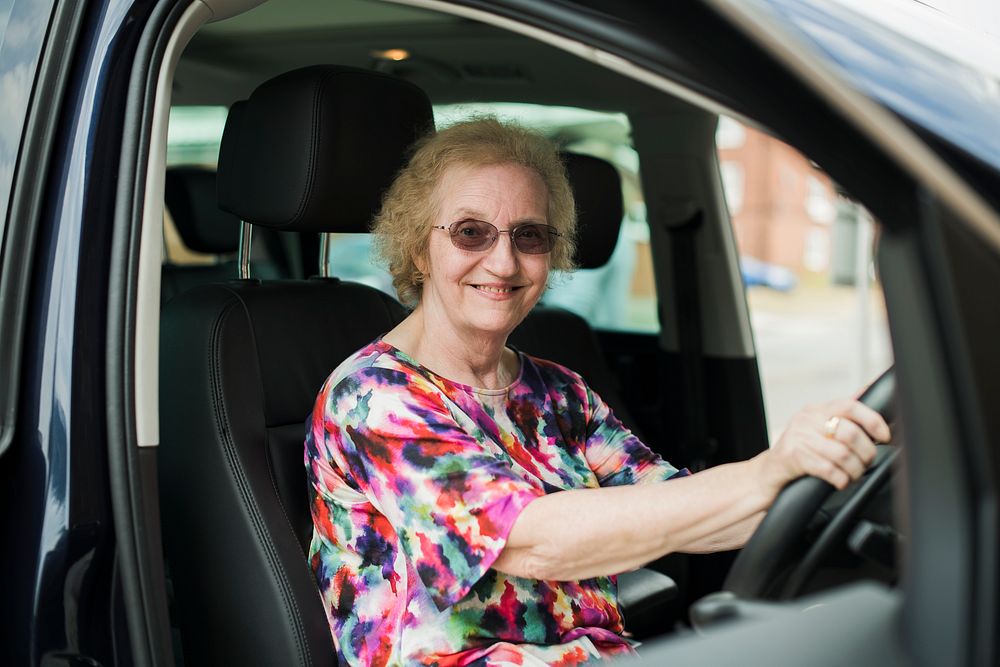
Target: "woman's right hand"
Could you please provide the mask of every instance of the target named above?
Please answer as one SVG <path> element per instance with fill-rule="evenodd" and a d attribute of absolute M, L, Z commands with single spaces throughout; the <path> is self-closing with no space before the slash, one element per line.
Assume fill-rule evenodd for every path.
<path fill-rule="evenodd" d="M 889 426 L 876 411 L 853 399 L 833 401 L 804 408 L 793 416 L 785 430 L 771 448 L 757 456 L 762 472 L 759 479 L 769 497 L 773 498 L 790 482 L 806 474 L 823 479 L 840 490 L 862 475 L 876 455 L 875 442 L 887 442 L 890 438 Z"/>

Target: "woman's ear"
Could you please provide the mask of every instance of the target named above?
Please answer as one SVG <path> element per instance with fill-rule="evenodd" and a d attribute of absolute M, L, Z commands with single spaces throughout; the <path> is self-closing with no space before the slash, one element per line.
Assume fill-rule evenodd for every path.
<path fill-rule="evenodd" d="M 411 258 L 414 264 L 420 273 L 425 276 L 429 274 L 429 264 L 426 250 L 422 253 L 415 252 L 411 254 Z"/>

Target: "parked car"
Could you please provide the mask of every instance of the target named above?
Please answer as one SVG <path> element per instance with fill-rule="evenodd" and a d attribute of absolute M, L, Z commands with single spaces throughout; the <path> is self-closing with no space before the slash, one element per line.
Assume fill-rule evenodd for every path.
<path fill-rule="evenodd" d="M 335 664 L 336 657 L 300 542 L 309 524 L 298 440 L 313 394 L 343 347 L 358 346 L 403 310 L 388 294 L 332 276 L 309 280 L 312 262 L 325 274 L 317 231 L 361 231 L 380 188 L 352 188 L 384 151 L 372 135 L 398 136 L 394 106 L 361 87 L 341 93 L 339 106 L 369 133 L 341 132 L 331 149 L 339 163 L 325 206 L 337 225 L 271 236 L 266 215 L 245 221 L 210 210 L 204 248 L 243 271 L 230 279 L 210 271 L 160 306 L 170 108 L 215 106 L 230 116 L 218 178 L 224 209 L 228 192 L 283 208 L 302 175 L 268 171 L 267 149 L 288 155 L 314 135 L 295 100 L 276 106 L 274 121 L 239 117 L 239 104 L 276 76 L 322 64 L 376 73 L 439 106 L 487 102 L 537 105 L 536 125 L 570 152 L 609 160 L 624 186 L 586 207 L 588 245 L 612 252 L 624 211 L 643 210 L 643 258 L 632 262 L 650 281 L 627 310 L 639 326 L 603 329 L 551 304 L 516 334 L 525 351 L 582 361 L 581 371 L 664 457 L 693 469 L 743 458 L 767 448 L 768 432 L 753 334 L 716 156 L 715 129 L 720 113 L 758 127 L 798 149 L 869 210 L 879 226 L 878 267 L 891 329 L 895 390 L 871 399 L 896 415 L 894 441 L 868 476 L 815 511 L 790 491 L 767 517 L 768 530 L 738 557 L 673 555 L 650 566 L 673 580 L 677 590 L 658 589 L 642 616 L 640 664 L 984 665 L 998 662 L 998 454 L 1000 450 L 1000 308 L 990 286 L 1000 279 L 1000 84 L 995 63 L 960 62 L 839 4 L 809 0 L 706 0 L 672 3 L 590 0 L 322 0 L 13 0 L 0 9 L 0 531 L 0 664 L 16 665 Z M 273 271 L 285 279 L 257 281 L 248 258 L 253 235 Z M 614 122 L 573 121 L 564 108 L 615 115 Z M 596 214 L 618 196 L 617 215 Z"/>

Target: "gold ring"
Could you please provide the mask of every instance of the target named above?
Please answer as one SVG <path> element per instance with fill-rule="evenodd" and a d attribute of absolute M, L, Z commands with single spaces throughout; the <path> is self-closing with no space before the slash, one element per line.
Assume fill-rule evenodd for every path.
<path fill-rule="evenodd" d="M 831 416 L 825 423 L 825 430 L 824 428 L 825 437 L 833 439 L 835 437 L 836 431 L 839 425 L 841 418 L 837 416 Z"/>

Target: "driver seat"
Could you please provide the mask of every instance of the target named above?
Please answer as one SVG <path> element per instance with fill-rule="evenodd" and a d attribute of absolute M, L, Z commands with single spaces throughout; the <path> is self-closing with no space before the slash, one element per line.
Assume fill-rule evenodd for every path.
<path fill-rule="evenodd" d="M 161 431 L 160 466 L 165 549 L 175 591 L 174 608 L 185 665 L 314 665 L 332 667 L 338 663 L 326 616 L 302 543 L 311 528 L 303 455 L 304 421 L 325 378 L 344 358 L 400 322 L 407 311 L 390 296 L 365 285 L 324 278 L 305 280 L 237 280 L 200 286 L 180 294 L 164 306 L 161 322 Z M 236 106 L 227 123 L 218 169 L 220 205 L 241 219 L 272 230 L 310 232 L 363 232 L 411 144 L 434 123 L 427 95 L 410 83 L 366 70 L 332 66 L 316 66 L 289 72 L 262 84 L 244 104 Z"/>

